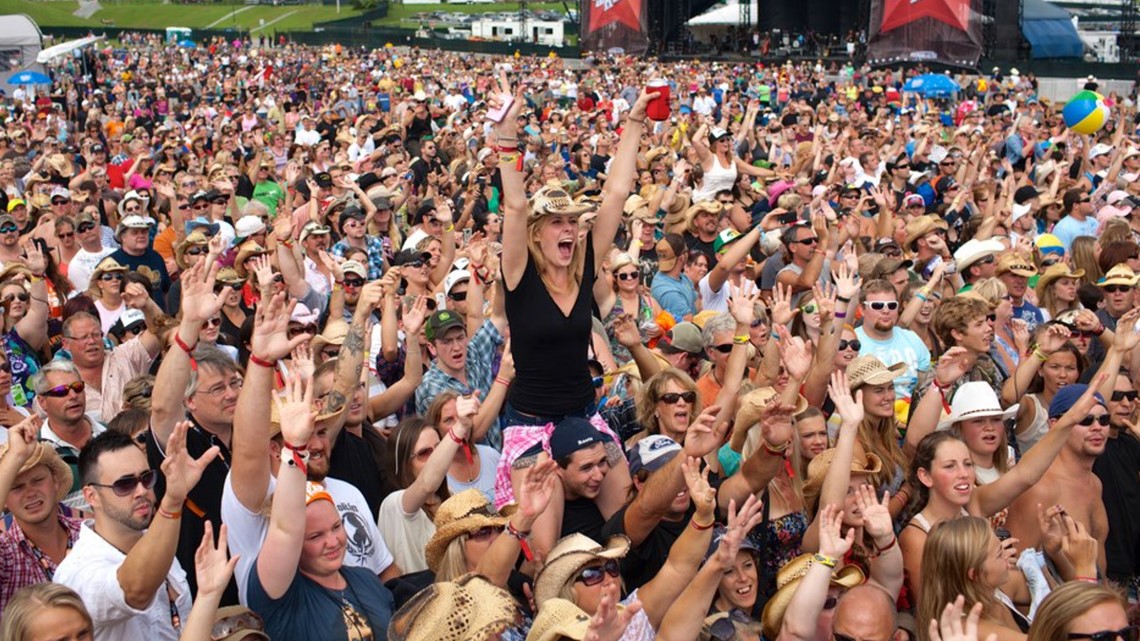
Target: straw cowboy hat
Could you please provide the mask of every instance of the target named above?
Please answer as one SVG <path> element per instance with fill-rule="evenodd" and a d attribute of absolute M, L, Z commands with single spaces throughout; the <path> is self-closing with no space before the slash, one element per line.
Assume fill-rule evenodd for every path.
<path fill-rule="evenodd" d="M 686 228 L 691 232 L 695 231 L 693 227 L 696 217 L 702 213 L 708 212 L 718 216 L 724 211 L 724 205 L 718 201 L 714 200 L 700 202 L 689 207 L 685 214 Z"/>
<path fill-rule="evenodd" d="M 242 288 L 245 284 L 247 279 L 240 276 L 234 268 L 230 267 L 224 267 L 217 272 L 216 279 L 217 284 L 232 287 L 236 290 Z"/>
<path fill-rule="evenodd" d="M 999 276 L 1006 273 L 1011 273 L 1015 275 L 1028 278 L 1037 275 L 1038 271 L 1032 261 L 1017 253 L 1007 253 L 1000 258 L 995 269 L 995 274 Z"/>
<path fill-rule="evenodd" d="M 777 591 L 768 601 L 762 613 L 762 625 L 765 638 L 774 639 L 778 637 L 787 608 L 796 590 L 814 562 L 813 553 L 801 555 L 789 561 L 778 571 L 776 579 Z M 846 565 L 832 573 L 829 584 L 847 589 L 863 584 L 866 579 L 861 569 L 854 565 Z"/>
<path fill-rule="evenodd" d="M 929 233 L 939 229 L 944 231 L 948 230 L 949 225 L 946 221 L 934 215 L 926 215 L 916 217 L 907 223 L 905 229 L 905 234 L 904 248 L 910 249 L 915 241 Z"/>
<path fill-rule="evenodd" d="M 1047 268 L 1039 278 L 1036 287 L 1036 292 L 1039 297 L 1043 296 L 1044 292 L 1056 281 L 1062 278 L 1069 278 L 1078 279 L 1084 276 L 1085 272 L 1083 269 L 1071 270 L 1067 263 L 1059 262 Z"/>
<path fill-rule="evenodd" d="M 104 273 L 115 272 L 125 272 L 129 271 L 127 267 L 121 264 L 109 256 L 101 260 L 97 265 L 92 274 L 88 290 L 96 297 L 101 296 L 101 292 L 98 287 L 98 283 Z"/>
<path fill-rule="evenodd" d="M 1130 267 L 1124 264 L 1117 264 L 1110 269 L 1097 283 L 1098 288 L 1113 285 L 1135 286 L 1140 279 L 1133 271 Z"/>
<path fill-rule="evenodd" d="M 764 414 L 764 409 L 768 403 L 778 393 L 771 387 L 762 387 L 754 390 L 740 397 L 740 405 L 735 416 L 731 445 L 732 449 L 739 452 L 744 449 L 746 440 L 751 442 L 756 439 L 749 438 L 753 432 L 752 427 L 760 421 Z M 795 406 L 792 412 L 793 416 L 802 412 L 808 408 L 808 401 L 801 395 L 797 395 Z"/>
<path fill-rule="evenodd" d="M 558 596 L 564 586 L 587 564 L 598 559 L 619 559 L 625 557 L 631 546 L 630 540 L 623 535 L 616 535 L 610 538 L 604 547 L 580 532 L 561 538 L 550 551 L 547 562 L 535 579 L 534 592 L 535 601 L 540 610 L 545 602 Z"/>
<path fill-rule="evenodd" d="M 591 616 L 569 600 L 554 597 L 545 603 L 535 619 L 527 636 L 527 641 L 559 641 L 564 638 L 576 641 L 582 641 L 587 635 Z M 618 605 L 619 611 L 625 607 Z"/>
<path fill-rule="evenodd" d="M 1017 404 L 1003 410 L 992 387 L 984 381 L 973 381 L 962 384 L 955 392 L 951 404 L 951 412 L 938 422 L 937 430 L 945 430 L 950 428 L 956 423 L 966 420 L 980 418 L 999 416 L 1005 419 L 1010 419 L 1015 417 L 1019 408 Z"/>
<path fill-rule="evenodd" d="M 907 367 L 905 362 L 897 363 L 888 367 L 874 355 L 864 355 L 857 358 L 849 364 L 847 372 L 850 390 L 853 392 L 865 384 L 874 385 L 879 385 L 892 382 L 904 373 Z"/>
<path fill-rule="evenodd" d="M 804 494 L 811 494 L 811 490 L 817 492 L 821 489 L 828 470 L 837 452 L 836 448 L 831 448 L 819 454 L 809 463 L 807 479 L 804 488 Z M 882 470 L 882 461 L 878 456 L 872 453 L 867 453 L 861 457 L 857 452 L 852 461 L 851 473 L 872 476 L 879 474 Z"/>
<path fill-rule="evenodd" d="M 255 241 L 247 241 L 240 246 L 234 261 L 233 266 L 239 276 L 244 278 L 248 278 L 249 272 L 245 267 L 246 261 L 253 257 L 268 254 L 268 250 L 264 248 Z"/>
<path fill-rule="evenodd" d="M 481 575 L 467 574 L 453 582 L 434 583 L 419 592 L 392 616 L 387 635 L 388 641 L 483 641 L 494 638 L 509 628 L 522 626 L 524 618 L 519 606 L 507 591 L 494 585 Z M 377 631 L 378 636 L 383 637 L 383 631 Z"/>
<path fill-rule="evenodd" d="M 623 217 L 627 219 L 645 219 L 654 217 L 653 212 L 650 212 L 648 200 L 639 195 L 632 195 L 627 198 L 623 208 Z"/>
<path fill-rule="evenodd" d="M 315 337 L 312 342 L 312 352 L 318 354 L 322 352 L 324 348 L 330 345 L 338 346 L 342 345 L 348 333 L 349 327 L 347 323 L 341 318 L 329 319 L 322 332 Z"/>
<path fill-rule="evenodd" d="M 55 450 L 50 444 L 43 442 L 32 443 L 32 453 L 28 460 L 22 465 L 17 474 L 21 474 L 41 465 L 47 466 L 53 475 L 56 483 L 57 489 L 55 498 L 56 502 L 62 501 L 69 493 L 73 484 L 73 477 L 70 467 L 63 461 Z M 0 459 L 7 455 L 9 443 L 0 445 Z"/>
<path fill-rule="evenodd" d="M 185 257 L 187 250 L 194 246 L 205 247 L 208 245 L 210 239 L 200 230 L 196 230 L 184 238 L 186 239 L 175 248 L 175 256 L 176 264 L 182 269 L 186 269 L 187 265 Z"/>
<path fill-rule="evenodd" d="M 538 190 L 530 201 L 530 220 L 535 220 L 544 215 L 579 215 L 593 209 L 591 205 L 576 204 L 569 194 L 560 186 L 552 186 L 548 185 Z"/>
<path fill-rule="evenodd" d="M 666 208 L 665 224 L 669 226 L 678 225 L 684 222 L 686 218 L 686 213 L 690 204 L 690 198 L 688 194 L 684 194 L 678 193 L 675 197 L 673 202 L 670 206 Z"/>
<path fill-rule="evenodd" d="M 425 556 L 428 566 L 433 572 L 437 572 L 445 552 L 451 541 L 463 534 L 471 534 L 485 527 L 505 527 L 510 517 L 498 514 L 480 490 L 472 488 L 451 496 L 438 507 L 434 521 L 437 529 L 425 547 Z"/>

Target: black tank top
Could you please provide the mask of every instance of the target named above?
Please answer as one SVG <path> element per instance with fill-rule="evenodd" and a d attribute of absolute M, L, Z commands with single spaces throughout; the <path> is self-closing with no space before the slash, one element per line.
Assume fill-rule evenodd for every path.
<path fill-rule="evenodd" d="M 514 290 L 506 289 L 505 306 L 509 323 L 516 375 L 510 389 L 509 401 L 517 411 L 533 416 L 554 417 L 580 412 L 594 401 L 594 392 L 587 364 L 591 332 L 592 286 L 595 276 L 594 254 L 591 234 L 586 237 L 585 271 L 569 317 L 565 316 L 550 294 L 528 252 L 524 273 Z"/>

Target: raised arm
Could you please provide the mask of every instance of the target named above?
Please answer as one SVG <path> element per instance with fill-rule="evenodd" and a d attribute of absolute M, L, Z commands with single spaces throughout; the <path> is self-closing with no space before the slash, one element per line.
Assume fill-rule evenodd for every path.
<path fill-rule="evenodd" d="M 363 286 L 358 299 L 353 318 L 336 360 L 333 386 L 327 397 L 323 410 L 325 414 L 339 414 L 327 431 L 331 443 L 335 441 L 343 425 L 345 414 L 344 409 L 361 383 L 361 371 L 364 355 L 366 332 L 370 324 L 372 312 L 383 294 L 382 286 L 378 280 Z"/>
<path fill-rule="evenodd" d="M 643 90 L 626 118 L 616 153 L 611 163 L 602 201 L 599 207 L 592 234 L 595 262 L 595 269 L 599 267 L 613 245 L 613 240 L 622 222 L 623 208 L 635 180 L 637 167 L 637 154 L 646 122 L 646 107 L 650 101 L 661 97 L 660 93 Z"/>
<path fill-rule="evenodd" d="M 849 483 L 858 429 L 864 415 L 863 394 L 861 389 L 852 396 L 846 373 L 837 371 L 833 373 L 829 393 L 842 420 L 837 440 L 835 445 L 836 453 L 829 467 L 822 486 L 818 505 L 821 510 L 825 506 L 842 507 Z M 819 544 L 819 531 L 820 519 L 818 513 L 811 523 L 804 537 L 803 548 L 805 552 L 815 550 Z"/>
<path fill-rule="evenodd" d="M 27 242 L 25 248 L 26 264 L 31 272 L 30 285 L 30 302 L 25 316 L 17 322 L 15 327 L 17 334 L 33 348 L 40 351 L 46 344 L 48 339 L 48 326 L 49 310 L 47 284 L 44 275 L 46 268 L 46 260 L 43 253 L 35 242 Z"/>
<path fill-rule="evenodd" d="M 818 562 L 809 564 L 805 575 L 789 602 L 783 618 L 777 641 L 815 641 L 817 622 L 823 611 L 834 567 Z M 843 512 L 836 506 L 828 505 L 821 508 L 818 518 L 819 524 L 819 555 L 829 560 L 833 565 L 837 565 L 854 543 L 855 528 L 851 528 L 845 537 L 841 535 Z"/>
<path fill-rule="evenodd" d="M 232 576 L 239 557 L 227 558 L 227 526 L 223 523 L 219 529 L 217 546 L 214 542 L 213 525 L 209 520 L 205 520 L 202 541 L 195 555 L 195 576 L 198 588 L 193 600 L 193 606 L 187 618 L 179 641 L 212 641 L 212 632 L 221 598 Z"/>
<path fill-rule="evenodd" d="M 402 378 L 377 396 L 369 398 L 368 405 L 370 415 L 375 418 L 383 417 L 398 411 L 412 396 L 424 377 L 421 349 L 416 341 L 406 352 L 404 372 Z M 418 336 L 426 314 L 426 297 L 420 296 L 410 310 L 404 314 L 404 322 L 407 335 L 413 338 Z"/>
<path fill-rule="evenodd" d="M 448 468 L 461 447 L 467 447 L 467 438 L 473 424 L 473 419 L 478 410 L 479 400 L 473 396 L 461 396 L 456 399 L 457 421 L 447 434 L 443 435 L 426 463 L 409 487 L 405 489 L 401 497 L 401 508 L 405 514 L 413 514 L 422 507 L 427 500 L 437 492 L 446 479 Z"/>
<path fill-rule="evenodd" d="M 528 260 L 527 237 L 527 222 L 528 214 L 527 193 L 523 175 L 518 165 L 520 150 L 500 155 L 500 170 L 502 185 L 501 207 L 503 216 L 502 229 L 502 272 L 507 287 L 513 289 L 521 279 Z M 504 118 L 494 127 L 498 142 L 503 147 L 519 146 L 517 119 L 525 100 L 521 87 L 517 92 L 512 92 L 505 70 L 499 70 L 499 92 L 489 96 L 488 101 L 492 108 L 497 108 L 507 100 L 514 100 Z"/>
<path fill-rule="evenodd" d="M 536 464 L 527 469 L 523 482 L 515 487 L 515 496 L 518 508 L 510 518 L 508 529 L 501 533 L 479 559 L 476 572 L 485 576 L 494 584 L 505 587 L 522 548 L 522 542 L 529 537 L 535 521 L 546 509 L 558 480 L 558 466 L 547 454 L 541 453 Z"/>

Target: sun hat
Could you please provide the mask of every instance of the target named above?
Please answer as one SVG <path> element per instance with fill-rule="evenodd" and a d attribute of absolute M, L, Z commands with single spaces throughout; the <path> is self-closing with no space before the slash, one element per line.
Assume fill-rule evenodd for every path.
<path fill-rule="evenodd" d="M 246 283 L 247 279 L 242 277 L 233 267 L 224 267 L 217 272 L 216 279 L 216 283 L 225 286 L 230 286 L 236 289 L 240 289 Z"/>
<path fill-rule="evenodd" d="M 534 584 L 534 593 L 535 601 L 540 611 L 546 601 L 558 596 L 563 587 L 587 564 L 598 559 L 619 559 L 625 557 L 631 546 L 630 540 L 624 535 L 616 535 L 610 538 L 604 546 L 585 535 L 580 533 L 573 533 L 559 540 L 549 552 L 546 564 L 537 575 Z"/>
<path fill-rule="evenodd" d="M 681 447 L 675 440 L 663 435 L 655 434 L 644 438 L 631 447 L 627 453 L 629 461 L 629 471 L 631 475 L 643 470 L 654 472 L 660 469 L 682 451 Z"/>
<path fill-rule="evenodd" d="M 623 207 L 623 217 L 627 219 L 634 218 L 644 218 L 650 215 L 649 208 L 649 201 L 639 195 L 634 194 L 627 198 Z"/>
<path fill-rule="evenodd" d="M 91 276 L 89 289 L 96 290 L 96 284 L 101 278 L 104 273 L 113 272 L 127 272 L 128 268 L 109 256 L 107 256 L 98 263 Z"/>
<path fill-rule="evenodd" d="M 1069 384 L 1061 387 L 1054 396 L 1048 407 L 1048 419 L 1057 418 L 1063 415 L 1076 404 L 1081 397 L 1088 389 L 1088 385 L 1084 384 Z M 1099 404 L 1106 406 L 1105 400 L 1099 392 L 1095 392 L 1094 395 Z"/>
<path fill-rule="evenodd" d="M 331 230 L 327 227 L 316 221 L 309 221 L 303 226 L 298 239 L 300 242 L 304 242 L 309 236 L 318 235 L 327 235 L 331 233 Z"/>
<path fill-rule="evenodd" d="M 188 249 L 193 246 L 203 247 L 208 245 L 210 239 L 205 234 L 197 230 L 187 236 L 182 243 L 178 244 L 175 250 L 175 257 L 176 263 L 182 270 L 187 268 L 185 256 Z"/>
<path fill-rule="evenodd" d="M 549 214 L 556 215 L 578 215 L 594 209 L 591 205 L 576 204 L 568 193 L 560 186 L 553 186 L 547 185 L 538 190 L 530 200 L 530 217 L 532 221 Z"/>
<path fill-rule="evenodd" d="M 441 503 L 434 518 L 435 532 L 425 546 L 425 558 L 429 568 L 434 572 L 438 572 L 440 563 L 447 548 L 454 539 L 461 535 L 474 533 L 485 527 L 505 527 L 510 518 L 497 512 L 479 489 L 472 488 L 453 495 Z"/>
<path fill-rule="evenodd" d="M 904 373 L 907 368 L 906 362 L 896 363 L 888 367 L 878 358 L 873 355 L 861 355 L 849 364 L 847 372 L 850 390 L 853 392 L 865 384 L 874 385 L 879 385 L 892 382 Z"/>
<path fill-rule="evenodd" d="M 535 619 L 527 636 L 527 641 L 560 641 L 561 639 L 584 640 L 588 631 L 591 618 L 588 614 L 571 601 L 559 598 L 553 598 L 545 603 Z M 619 603 L 618 610 L 625 609 Z"/>
<path fill-rule="evenodd" d="M 740 453 L 752 432 L 751 428 L 759 422 L 764 414 L 764 409 L 773 397 L 779 393 L 772 387 L 762 387 L 751 391 L 740 397 L 739 406 L 734 419 L 734 426 L 730 447 Z M 808 409 L 808 401 L 801 395 L 797 395 L 795 407 L 792 411 L 793 416 Z"/>
<path fill-rule="evenodd" d="M 680 255 L 684 254 L 687 250 L 683 238 L 675 234 L 667 234 L 658 241 L 655 247 L 658 259 L 658 269 L 662 272 L 667 272 L 675 268 Z"/>
<path fill-rule="evenodd" d="M 920 238 L 930 233 L 939 229 L 946 231 L 949 227 L 948 223 L 937 216 L 933 215 L 917 216 L 906 224 L 904 246 L 909 248 Z"/>
<path fill-rule="evenodd" d="M 665 224 L 669 226 L 677 225 L 681 223 L 685 220 L 685 215 L 690 204 L 690 198 L 688 194 L 684 193 L 678 193 L 670 206 L 666 208 Z"/>
<path fill-rule="evenodd" d="M 184 227 L 185 234 L 188 235 L 192 233 L 196 230 L 208 230 L 207 235 L 210 237 L 217 235 L 220 230 L 220 223 L 211 220 L 203 216 L 199 216 L 185 222 Z"/>
<path fill-rule="evenodd" d="M 659 339 L 658 346 L 662 352 L 674 354 L 682 352 L 698 355 L 705 353 L 700 329 L 691 322 L 684 321 L 675 325 Z"/>
<path fill-rule="evenodd" d="M 61 458 L 54 448 L 47 442 L 36 442 L 31 445 L 32 452 L 27 461 L 22 465 L 16 475 L 22 474 L 40 465 L 47 466 L 55 478 L 58 487 L 55 498 L 56 503 L 62 500 L 69 494 L 74 481 L 71 469 Z M 9 444 L 5 443 L 0 446 L 0 459 L 7 455 Z"/>
<path fill-rule="evenodd" d="M 312 339 L 312 352 L 318 354 L 322 352 L 324 348 L 329 345 L 340 346 L 342 345 L 349 331 L 349 325 L 341 318 L 330 318 L 321 333 Z"/>
<path fill-rule="evenodd" d="M 959 272 L 964 272 L 972 265 L 985 257 L 1003 252 L 1005 248 L 999 241 L 991 239 L 983 240 L 972 239 L 962 244 L 954 254 L 954 259 Z"/>
<path fill-rule="evenodd" d="M 1127 264 L 1117 264 L 1110 269 L 1097 283 L 1097 287 L 1103 287 L 1111 285 L 1118 285 L 1135 286 L 1140 279 Z"/>
<path fill-rule="evenodd" d="M 234 260 L 233 266 L 240 277 L 248 278 L 249 273 L 244 264 L 251 258 L 269 253 L 270 252 L 255 241 L 250 240 L 243 243 L 239 248 L 236 256 Z"/>
<path fill-rule="evenodd" d="M 510 593 L 477 574 L 471 573 L 450 582 L 433 583 L 416 594 L 392 615 L 387 633 L 387 641 L 481 641 L 497 637 L 507 629 L 521 626 L 524 622 L 524 616 L 519 606 Z M 376 631 L 377 638 L 383 638 L 384 631 Z"/>
<path fill-rule="evenodd" d="M 1010 273 L 1028 278 L 1037 275 L 1038 271 L 1032 261 L 1017 253 L 1006 253 L 999 259 L 994 273 L 999 276 L 1006 273 Z"/>
<path fill-rule="evenodd" d="M 1071 270 L 1068 264 L 1062 262 L 1058 262 L 1045 270 L 1039 278 L 1036 287 L 1037 297 L 1041 297 L 1051 284 L 1062 278 L 1069 278 L 1078 279 L 1084 276 L 1085 272 L 1083 269 Z"/>
<path fill-rule="evenodd" d="M 1003 410 L 997 396 L 992 387 L 984 381 L 972 381 L 961 384 L 955 392 L 952 400 L 950 413 L 939 421 L 936 429 L 943 430 L 951 428 L 954 424 L 965 420 L 997 416 L 1007 419 L 1015 417 L 1019 408 L 1017 404 Z"/>
<path fill-rule="evenodd" d="M 814 554 L 803 554 L 789 561 L 778 571 L 776 579 L 777 591 L 767 602 L 762 614 L 762 625 L 765 638 L 773 639 L 778 638 L 785 614 L 794 594 L 814 561 Z M 854 565 L 846 565 L 832 572 L 829 584 L 849 589 L 863 584 L 866 579 L 861 569 Z"/>

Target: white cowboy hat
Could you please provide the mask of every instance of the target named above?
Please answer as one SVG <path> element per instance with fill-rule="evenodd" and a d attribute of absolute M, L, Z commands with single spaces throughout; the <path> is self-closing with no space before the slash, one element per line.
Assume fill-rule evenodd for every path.
<path fill-rule="evenodd" d="M 955 423 L 969 419 L 999 416 L 1005 419 L 1010 419 L 1015 417 L 1019 408 L 1018 403 L 1003 410 L 1000 405 L 997 395 L 989 384 L 983 381 L 973 381 L 962 384 L 956 391 L 952 400 L 950 414 L 938 422 L 937 430 L 947 430 Z"/>

